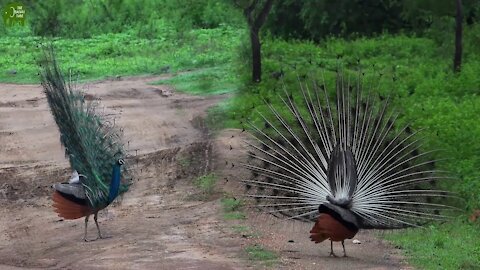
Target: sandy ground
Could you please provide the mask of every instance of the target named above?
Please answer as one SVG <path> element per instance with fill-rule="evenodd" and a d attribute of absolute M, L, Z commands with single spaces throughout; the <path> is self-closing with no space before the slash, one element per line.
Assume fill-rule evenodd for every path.
<path fill-rule="evenodd" d="M 247 175 L 245 171 L 231 164 L 238 164 L 243 157 L 245 147 L 242 141 L 245 135 L 238 130 L 225 130 L 213 136 L 206 129 L 202 119 L 207 108 L 224 99 L 226 95 L 203 97 L 174 93 L 168 97 L 162 94 L 169 91 L 168 87 L 147 85 L 162 77 L 134 77 L 90 83 L 85 86 L 89 98 L 99 99 L 106 112 L 114 114 L 118 125 L 124 128 L 125 139 L 129 141 L 130 153 L 138 159 L 138 179 L 131 188 L 119 201 L 102 212 L 99 221 L 104 234 L 112 237 L 91 242 L 82 242 L 84 220 L 65 221 L 55 215 L 51 207 L 51 184 L 67 179 L 70 170 L 60 144 L 58 131 L 49 111 L 42 89 L 37 85 L 0 84 L 0 202 L 4 207 L 0 207 L 0 269 L 239 269 L 261 269 L 267 267 L 262 263 L 249 260 L 244 250 L 247 245 L 260 244 L 277 252 L 281 256 L 271 269 L 407 269 L 398 251 L 375 238 L 371 233 L 359 233 L 356 238 L 363 244 L 346 243 L 348 258 L 328 258 L 329 243 L 313 244 L 308 238 L 309 225 L 292 224 L 248 211 L 250 218 L 246 220 L 228 221 L 223 218 L 220 200 L 222 192 L 239 193 L 235 180 Z M 216 193 L 206 199 L 192 183 L 195 177 L 214 170 L 219 179 Z M 256 233 L 254 238 L 234 231 L 233 226 L 248 226 Z M 96 236 L 95 225 L 89 224 L 89 237 Z M 335 245 L 336 253 L 341 254 L 341 244 Z"/>

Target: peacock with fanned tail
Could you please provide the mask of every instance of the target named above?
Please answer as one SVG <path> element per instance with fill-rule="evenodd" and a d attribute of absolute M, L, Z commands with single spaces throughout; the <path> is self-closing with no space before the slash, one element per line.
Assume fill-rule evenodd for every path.
<path fill-rule="evenodd" d="M 396 125 L 398 114 L 390 111 L 390 98 L 383 98 L 370 89 L 364 89 L 363 73 L 345 79 L 342 72 L 336 72 L 335 99 L 331 99 L 324 80 L 320 82 L 315 80 L 310 84 L 300 82 L 297 93 L 285 89 L 279 100 L 282 107 L 273 105 L 269 100 L 265 100 L 266 112 L 257 112 L 263 126 L 247 121 L 253 140 L 249 140 L 248 162 L 242 164 L 253 173 L 250 179 L 242 180 L 247 190 L 245 196 L 253 199 L 257 207 L 275 216 L 315 223 L 309 234 L 312 241 L 319 243 L 328 239 L 332 242 L 330 256 L 336 256 L 333 251 L 333 241 L 341 242 L 346 257 L 344 240 L 353 238 L 360 229 L 394 229 L 421 226 L 431 221 L 446 219 L 459 209 L 455 207 L 456 194 L 438 189 L 438 181 L 453 178 L 446 172 L 435 169 L 435 160 L 428 158 L 433 151 L 421 152 L 422 143 L 417 134 L 407 125 L 401 128 Z"/>
<path fill-rule="evenodd" d="M 76 89 L 71 80 L 66 82 L 58 65 L 52 48 L 45 50 L 43 59 L 40 63 L 41 69 L 40 76 L 42 85 L 46 95 L 50 109 L 60 132 L 60 140 L 65 149 L 66 155 L 74 172 L 68 182 L 54 184 L 53 205 L 59 216 L 68 219 L 77 219 L 85 216 L 85 227 L 84 240 L 87 241 L 87 229 L 89 217 L 93 214 L 98 233 L 98 238 L 103 238 L 97 220 L 98 212 L 108 206 L 121 194 L 127 191 L 131 180 L 124 160 L 126 152 L 121 141 L 121 132 L 109 120 L 97 113 L 98 103 L 86 100 L 83 92 Z"/>

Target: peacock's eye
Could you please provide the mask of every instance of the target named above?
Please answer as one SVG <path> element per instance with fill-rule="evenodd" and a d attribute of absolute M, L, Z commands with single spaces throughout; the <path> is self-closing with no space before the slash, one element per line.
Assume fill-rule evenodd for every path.
<path fill-rule="evenodd" d="M 124 165 L 125 163 L 124 159 L 119 159 L 118 162 L 119 165 Z"/>

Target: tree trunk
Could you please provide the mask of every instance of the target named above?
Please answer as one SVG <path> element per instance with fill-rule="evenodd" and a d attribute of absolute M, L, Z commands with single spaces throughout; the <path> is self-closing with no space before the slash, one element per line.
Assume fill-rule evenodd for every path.
<path fill-rule="evenodd" d="M 461 0 L 456 0 L 456 20 L 455 41 L 455 53 L 454 57 L 453 66 L 454 72 L 458 72 L 461 70 L 462 54 L 462 25 L 463 19 L 462 8 L 462 4 Z"/>
<path fill-rule="evenodd" d="M 252 52 L 252 81 L 257 83 L 261 81 L 261 46 L 259 38 L 259 30 L 257 29 L 250 29 L 251 50 Z"/>
<path fill-rule="evenodd" d="M 261 82 L 261 46 L 259 34 L 260 30 L 266 19 L 271 9 L 273 4 L 273 0 L 268 0 L 265 2 L 256 16 L 254 14 L 255 9 L 258 8 L 259 0 L 256 0 L 251 2 L 251 3 L 248 7 L 244 8 L 244 16 L 246 17 L 250 33 L 251 48 L 252 54 L 252 81 L 256 83 Z"/>

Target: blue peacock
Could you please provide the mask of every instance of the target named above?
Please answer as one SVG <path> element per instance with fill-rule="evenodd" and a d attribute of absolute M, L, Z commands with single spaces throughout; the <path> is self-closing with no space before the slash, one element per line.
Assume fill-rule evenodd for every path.
<path fill-rule="evenodd" d="M 124 161 L 126 153 L 121 138 L 121 132 L 108 120 L 97 113 L 98 103 L 86 100 L 83 92 L 76 89 L 71 80 L 66 82 L 55 58 L 53 47 L 44 51 L 44 56 L 40 64 L 40 71 L 41 83 L 45 92 L 51 112 L 60 131 L 60 140 L 65 149 L 65 153 L 74 172 L 68 182 L 54 184 L 53 206 L 60 217 L 67 219 L 77 219 L 85 216 L 85 227 L 84 240 L 88 242 L 87 231 L 89 217 L 93 214 L 98 233 L 98 238 L 103 238 L 97 219 L 99 211 L 107 207 L 121 194 L 127 191 L 132 179 Z"/>

